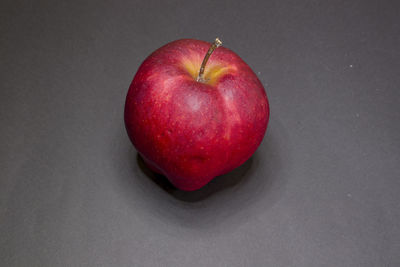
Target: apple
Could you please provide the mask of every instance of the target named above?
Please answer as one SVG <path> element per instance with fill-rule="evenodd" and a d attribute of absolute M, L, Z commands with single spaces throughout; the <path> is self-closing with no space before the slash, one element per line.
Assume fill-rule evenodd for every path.
<path fill-rule="evenodd" d="M 176 40 L 158 49 L 145 59 L 139 68 L 131 84 L 126 98 L 124 118 L 127 132 L 132 143 L 150 169 L 167 177 L 174 186 L 181 190 L 190 191 L 199 189 L 216 177 L 234 169 L 250 158 L 260 144 L 265 134 L 269 118 L 269 104 L 263 85 L 249 66 L 235 53 L 227 48 L 219 47 L 221 43 L 218 37 L 213 44 L 199 40 L 189 39 Z"/>

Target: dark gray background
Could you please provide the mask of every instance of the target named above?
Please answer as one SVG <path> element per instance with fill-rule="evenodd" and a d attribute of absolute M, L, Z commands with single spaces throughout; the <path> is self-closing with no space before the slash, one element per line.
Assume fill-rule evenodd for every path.
<path fill-rule="evenodd" d="M 0 266 L 359 266 L 400 266 L 400 90 L 400 6 L 398 1 L 204 1 L 26 1 L 2 0 L 0 6 L 0 123 Z M 271 116 L 268 131 L 262 144 L 251 160 L 232 173 L 218 178 L 199 192 L 187 193 L 174 190 L 164 179 L 154 176 L 144 168 L 125 132 L 123 120 L 124 101 L 130 83 L 139 65 L 149 53 L 168 42 L 180 38 L 193 38 L 211 41 L 218 35 L 226 46 L 237 52 L 255 71 L 264 85 L 270 100 Z"/>

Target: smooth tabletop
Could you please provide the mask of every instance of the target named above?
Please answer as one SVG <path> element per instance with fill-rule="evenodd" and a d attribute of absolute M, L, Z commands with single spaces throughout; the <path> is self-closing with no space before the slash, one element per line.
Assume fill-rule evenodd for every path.
<path fill-rule="evenodd" d="M 1 0 L 0 8 L 0 266 L 305 266 L 400 266 L 400 5 L 398 1 L 281 1 L 153 1 L 27 1 Z M 146 168 L 128 139 L 124 126 L 123 115 L 125 96 L 135 73 L 142 61 L 154 50 L 171 41 L 182 38 L 191 38 L 212 41 L 217 36 L 248 63 L 262 82 L 269 97 L 271 112 L 270 121 L 264 141 L 251 159 L 233 172 L 217 178 L 201 190 L 189 193 L 176 190 L 163 178 L 154 175 Z"/>

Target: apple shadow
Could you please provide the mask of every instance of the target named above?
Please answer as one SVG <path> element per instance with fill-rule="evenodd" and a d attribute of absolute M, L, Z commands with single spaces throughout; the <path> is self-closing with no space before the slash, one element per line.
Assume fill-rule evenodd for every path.
<path fill-rule="evenodd" d="M 216 177 L 203 187 L 197 190 L 188 192 L 189 191 L 184 191 L 177 188 L 169 182 L 169 180 L 163 175 L 156 173 L 149 169 L 138 152 L 136 157 L 137 163 L 140 169 L 145 175 L 149 179 L 156 184 L 166 192 L 175 198 L 182 201 L 187 202 L 196 202 L 201 201 L 209 197 L 214 194 L 227 188 L 234 187 L 248 177 L 246 173 L 251 169 L 253 161 L 253 157 L 257 157 L 257 152 L 249 159 L 243 164 L 232 171 L 226 174 Z"/>
<path fill-rule="evenodd" d="M 170 234 L 176 234 L 176 229 L 172 225 L 177 227 L 191 229 L 193 236 L 197 233 L 216 235 L 231 230 L 235 227 L 249 221 L 249 219 L 262 213 L 267 213 L 270 208 L 278 204 L 285 194 L 288 177 L 293 164 L 291 153 L 292 146 L 285 125 L 275 118 L 271 123 L 264 140 L 256 152 L 248 161 L 229 173 L 215 178 L 208 184 L 199 190 L 188 192 L 177 189 L 162 175 L 156 174 L 148 168 L 126 137 L 125 130 L 122 126 L 118 133 L 119 145 L 111 147 L 114 154 L 114 175 L 119 178 L 115 188 L 117 194 L 126 200 L 135 212 L 156 224 L 158 228 Z"/>

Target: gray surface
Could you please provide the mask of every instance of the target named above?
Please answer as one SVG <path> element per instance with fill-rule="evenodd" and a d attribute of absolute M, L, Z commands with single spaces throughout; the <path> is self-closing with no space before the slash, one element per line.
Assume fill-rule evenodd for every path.
<path fill-rule="evenodd" d="M 344 266 L 400 266 L 400 51 L 400 9 L 397 1 L 262 1 L 257 2 L 237 1 L 147 1 L 26 1 L 2 0 L 0 6 L 0 248 L 0 266 Z M 238 53 L 258 74 L 270 97 L 271 117 L 266 138 L 252 159 L 233 173 L 218 179 L 201 191 L 189 194 L 175 191 L 163 180 L 153 176 L 143 167 L 127 137 L 123 123 L 123 107 L 127 89 L 140 63 L 153 50 L 174 39 L 189 37 L 210 41 L 220 36 L 225 45 Z"/>

